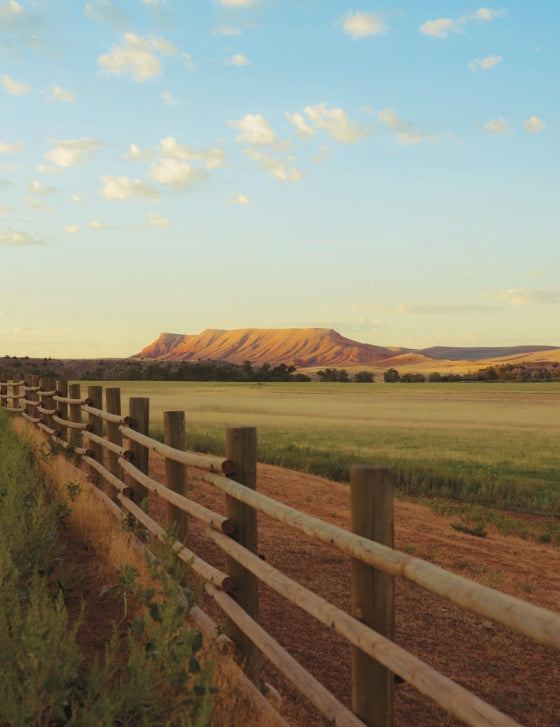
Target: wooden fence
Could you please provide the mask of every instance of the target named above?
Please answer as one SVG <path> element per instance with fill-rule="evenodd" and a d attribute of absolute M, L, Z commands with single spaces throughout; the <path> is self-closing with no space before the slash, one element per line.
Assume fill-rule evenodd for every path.
<path fill-rule="evenodd" d="M 391 468 L 361 465 L 350 468 L 352 532 L 326 523 L 256 491 L 256 429 L 244 427 L 226 430 L 226 457 L 207 456 L 186 451 L 184 411 L 164 412 L 164 444 L 149 437 L 149 399 L 130 398 L 128 415 L 122 415 L 119 388 L 105 389 L 106 409 L 102 406 L 103 387 L 91 385 L 83 398 L 79 385 L 27 375 L 24 380 L 11 380 L 4 374 L 0 376 L 0 404 L 36 425 L 61 447 L 71 450 L 89 469 L 98 494 L 113 510 L 116 504 L 158 539 L 164 538 L 164 530 L 141 506 L 149 491 L 159 494 L 168 504 L 168 520 L 176 524 L 178 539 L 175 545 L 180 558 L 191 563 L 193 571 L 204 580 L 206 590 L 226 616 L 228 634 L 236 645 L 239 661 L 255 684 L 259 682 L 259 652 L 269 659 L 332 725 L 390 727 L 393 723 L 393 689 L 395 673 L 466 724 L 476 726 L 514 726 L 516 722 L 394 643 L 393 578 L 401 577 L 473 613 L 484 616 L 538 642 L 560 650 L 560 616 L 447 571 L 435 565 L 393 549 L 393 485 Z M 352 712 L 345 707 L 258 624 L 258 584 L 259 580 L 346 639 L 352 647 Z M 352 558 L 351 613 L 343 611 L 257 557 L 257 516 L 260 512 L 320 542 L 329 544 Z M 203 479 L 225 495 L 225 516 L 214 512 L 186 497 L 186 468 L 190 465 L 204 470 Z M 206 534 L 226 555 L 225 573 L 217 569 L 188 548 L 188 515 L 208 525 Z M 149 477 L 148 469 L 149 451 L 157 452 L 165 458 L 167 486 Z M 112 498 L 100 489 L 106 483 L 112 488 Z"/>

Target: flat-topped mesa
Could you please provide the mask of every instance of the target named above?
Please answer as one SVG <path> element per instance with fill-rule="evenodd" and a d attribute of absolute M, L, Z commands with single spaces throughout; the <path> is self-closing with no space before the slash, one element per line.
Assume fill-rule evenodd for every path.
<path fill-rule="evenodd" d="M 159 338 L 133 357 L 154 358 L 168 360 L 218 360 L 240 364 L 247 360 L 256 365 L 267 363 L 273 365 L 283 363 L 300 367 L 323 366 L 374 365 L 396 354 L 396 350 L 359 342 L 346 338 L 334 330 L 321 328 L 259 329 L 222 330 L 208 329 L 197 335 L 162 333 Z"/>

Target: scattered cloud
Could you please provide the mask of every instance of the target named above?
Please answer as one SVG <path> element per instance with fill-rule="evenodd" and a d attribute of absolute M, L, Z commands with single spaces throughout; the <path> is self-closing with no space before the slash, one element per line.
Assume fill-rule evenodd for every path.
<path fill-rule="evenodd" d="M 355 12 L 349 12 L 346 16 L 343 22 L 343 26 L 344 32 L 352 38 L 356 39 L 368 36 L 383 34 L 388 31 L 388 27 L 379 13 L 373 12 L 363 12 L 357 11 Z"/>
<path fill-rule="evenodd" d="M 127 177 L 102 176 L 101 180 L 103 184 L 102 191 L 102 195 L 105 199 L 109 200 L 128 201 L 134 198 L 138 197 L 154 199 L 160 197 L 157 189 L 150 185 L 145 183 L 138 179 L 131 179 Z"/>
<path fill-rule="evenodd" d="M 13 207 L 10 208 L 0 204 L 0 214 L 2 215 L 6 215 L 11 214 L 15 211 Z"/>
<path fill-rule="evenodd" d="M 304 173 L 280 159 L 271 156 L 268 151 L 264 152 L 254 149 L 247 149 L 246 152 L 249 157 L 258 162 L 259 166 L 273 177 L 279 181 L 299 181 L 303 178 Z"/>
<path fill-rule="evenodd" d="M 531 133 L 539 133 L 543 131 L 546 127 L 546 123 L 537 117 L 536 116 L 532 116 L 524 122 L 523 128 L 526 132 Z"/>
<path fill-rule="evenodd" d="M 47 98 L 52 101 L 58 101 L 68 103 L 73 103 L 76 99 L 76 95 L 72 92 L 66 90 L 57 85 L 53 85 L 50 95 L 47 95 Z"/>
<path fill-rule="evenodd" d="M 31 88 L 27 85 L 13 79 L 7 75 L 3 75 L 1 81 L 7 92 L 11 95 L 17 96 L 24 95 L 30 92 Z"/>
<path fill-rule="evenodd" d="M 175 55 L 178 51 L 177 47 L 173 44 L 164 38 L 155 36 L 150 38 L 150 42 L 154 49 L 158 51 L 161 54 L 166 56 Z"/>
<path fill-rule="evenodd" d="M 439 140 L 435 135 L 415 129 L 412 124 L 399 116 L 394 109 L 385 109 L 377 112 L 377 117 L 389 128 L 395 132 L 395 137 L 398 143 L 406 146 L 420 143 L 426 141 L 434 143 Z"/>
<path fill-rule="evenodd" d="M 201 148 L 195 149 L 187 145 L 182 145 L 173 137 L 166 137 L 159 142 L 158 149 L 161 155 L 167 158 L 184 161 L 197 161 L 202 162 L 207 169 L 224 166 L 226 154 L 224 150 L 218 147 L 207 149 Z"/>
<path fill-rule="evenodd" d="M 531 271 L 527 274 L 532 277 L 550 275 L 549 271 L 545 269 L 540 269 L 542 270 L 532 271 Z"/>
<path fill-rule="evenodd" d="M 111 230 L 116 229 L 114 225 L 110 225 L 102 223 L 98 221 L 90 221 L 89 226 L 90 229 L 94 231 Z"/>
<path fill-rule="evenodd" d="M 232 56 L 229 62 L 230 65 L 241 67 L 243 66 L 250 65 L 250 61 L 244 54 L 238 53 Z"/>
<path fill-rule="evenodd" d="M 510 129 L 509 122 L 502 117 L 489 121 L 485 124 L 485 128 L 490 134 L 495 135 L 499 135 L 506 134 L 510 133 Z"/>
<path fill-rule="evenodd" d="M 65 232 L 69 234 L 76 234 L 80 231 L 80 227 L 78 225 L 72 224 L 73 225 L 68 225 L 64 227 Z"/>
<path fill-rule="evenodd" d="M 114 47 L 111 52 L 98 58 L 98 64 L 109 73 L 117 76 L 130 75 L 137 81 L 146 81 L 162 74 L 162 65 L 158 57 L 153 52 L 152 48 L 165 55 L 169 55 L 172 47 L 176 53 L 174 46 L 161 38 L 156 38 L 148 41 L 132 33 L 126 33 L 123 45 Z"/>
<path fill-rule="evenodd" d="M 474 59 L 473 61 L 469 63 L 469 68 L 472 70 L 487 70 L 495 67 L 501 63 L 504 57 L 497 55 L 492 55 L 481 59 L 479 58 Z"/>
<path fill-rule="evenodd" d="M 526 305 L 533 305 L 554 304 L 560 302 L 560 291 L 530 291 L 520 288 L 514 288 L 503 291 L 489 292 L 485 292 L 484 296 L 491 299 L 495 299 L 504 300 L 511 305 L 515 306 Z"/>
<path fill-rule="evenodd" d="M 52 211 L 53 207 L 39 199 L 35 198 L 22 198 L 22 203 L 26 204 L 32 209 L 37 210 Z"/>
<path fill-rule="evenodd" d="M 76 194 L 72 194 L 71 199 L 74 203 L 79 204 L 85 204 L 85 199 L 80 196 L 81 195 Z"/>
<path fill-rule="evenodd" d="M 107 0 L 97 0 L 86 5 L 84 12 L 87 17 L 110 26 L 113 30 L 120 31 L 127 25 L 129 19 L 127 14 Z"/>
<path fill-rule="evenodd" d="M 153 228 L 166 228 L 171 226 L 171 223 L 169 219 L 153 211 L 149 211 L 148 216 L 148 227 Z"/>
<path fill-rule="evenodd" d="M 229 200 L 228 204 L 235 205 L 241 205 L 246 206 L 251 204 L 251 200 L 244 194 L 238 193 Z"/>
<path fill-rule="evenodd" d="M 181 60 L 183 67 L 188 71 L 193 73 L 196 69 L 196 65 L 192 59 L 192 55 L 188 52 L 184 52 L 181 56 Z"/>
<path fill-rule="evenodd" d="M 319 104 L 305 107 L 304 111 L 310 122 L 317 127 L 325 130 L 330 138 L 340 143 L 347 144 L 355 143 L 360 138 L 373 133 L 373 129 L 369 129 L 350 120 L 345 111 L 339 108 L 328 109 L 326 103 Z"/>
<path fill-rule="evenodd" d="M 304 116 L 298 112 L 291 114 L 286 112 L 285 116 L 296 128 L 296 136 L 304 140 L 310 140 L 315 134 L 317 131 L 307 124 Z"/>
<path fill-rule="evenodd" d="M 154 155 L 152 150 L 149 149 L 145 150 L 142 149 L 135 144 L 131 143 L 129 147 L 129 152 L 124 155 L 124 159 L 128 161 L 137 162 L 141 162 L 147 160 L 152 159 Z"/>
<path fill-rule="evenodd" d="M 43 184 L 35 180 L 28 183 L 28 189 L 31 194 L 38 195 L 48 195 L 53 193 L 57 191 L 56 188 L 46 184 Z"/>
<path fill-rule="evenodd" d="M 420 32 L 426 35 L 439 38 L 445 38 L 451 33 L 462 33 L 468 19 L 464 16 L 462 16 L 456 19 L 446 18 L 440 18 L 433 20 L 429 20 L 422 24 L 419 29 Z"/>
<path fill-rule="evenodd" d="M 272 147 L 277 146 L 279 142 L 267 119 L 262 114 L 248 114 L 240 120 L 231 120 L 227 122 L 229 126 L 240 131 L 240 133 L 235 140 L 257 147 Z"/>
<path fill-rule="evenodd" d="M 0 245 L 11 246 L 23 246 L 43 244 L 43 242 L 38 238 L 27 232 L 14 230 L 10 228 L 5 232 L 0 234 Z"/>
<path fill-rule="evenodd" d="M 85 158 L 89 157 L 93 151 L 101 148 L 101 143 L 96 140 L 89 138 L 75 140 L 69 140 L 49 141 L 53 145 L 53 149 L 45 155 L 47 159 L 58 167 L 65 168 L 69 168 L 83 162 Z"/>
<path fill-rule="evenodd" d="M 208 172 L 204 169 L 192 166 L 186 162 L 173 158 L 164 158 L 156 162 L 152 163 L 149 176 L 160 184 L 172 187 L 178 189 L 187 187 L 203 179 L 207 176 Z"/>
<path fill-rule="evenodd" d="M 12 143 L 8 143 L 0 142 L 0 154 L 14 154 L 19 152 L 23 147 L 23 143 L 19 142 Z"/>
<path fill-rule="evenodd" d="M 490 22 L 505 15 L 505 11 L 488 8 L 480 8 L 470 15 L 462 15 L 455 18 L 439 18 L 432 20 L 428 20 L 419 27 L 419 31 L 426 35 L 439 38 L 445 38 L 451 33 L 463 33 L 469 22 Z"/>
<path fill-rule="evenodd" d="M 171 93 L 167 92 L 161 92 L 160 97 L 165 105 L 172 106 L 177 105 L 180 103 L 179 102 Z"/>
<path fill-rule="evenodd" d="M 23 15 L 24 9 L 19 3 L 14 0 L 9 0 L 8 2 L 4 2 L 0 3 L 0 20 L 6 22 L 10 22 L 10 21 Z"/>
<path fill-rule="evenodd" d="M 220 4 L 225 7 L 250 7 L 258 4 L 261 0 L 219 0 Z"/>

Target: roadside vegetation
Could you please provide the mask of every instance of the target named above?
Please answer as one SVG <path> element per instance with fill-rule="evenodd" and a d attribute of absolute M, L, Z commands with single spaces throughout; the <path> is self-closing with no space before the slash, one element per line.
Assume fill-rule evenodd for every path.
<path fill-rule="evenodd" d="M 152 565 L 152 580 L 148 589 L 139 583 L 137 571 L 131 566 L 122 566 L 108 591 L 115 591 L 122 601 L 122 616 L 106 646 L 103 664 L 89 664 L 78 646 L 77 636 L 86 614 L 71 622 L 65 603 L 67 588 L 66 578 L 73 554 L 64 552 L 64 532 L 69 514 L 68 505 L 57 499 L 39 471 L 37 461 L 42 454 L 36 447 L 15 436 L 5 412 L 0 410 L 0 627 L 0 724 L 12 727 L 59 725 L 96 726 L 101 724 L 202 726 L 211 724 L 212 698 L 210 666 L 197 658 L 202 644 L 200 632 L 184 626 L 193 602 L 192 595 L 177 584 L 184 576 L 166 555 Z M 78 488 L 68 488 L 73 497 L 79 496 Z M 135 605 L 134 613 L 128 607 L 133 601 Z"/>

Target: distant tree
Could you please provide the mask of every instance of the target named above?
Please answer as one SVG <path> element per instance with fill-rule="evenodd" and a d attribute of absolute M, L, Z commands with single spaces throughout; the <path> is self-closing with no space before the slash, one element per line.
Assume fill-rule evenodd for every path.
<path fill-rule="evenodd" d="M 400 382 L 407 383 L 425 383 L 426 378 L 423 374 L 419 373 L 412 372 L 404 374 L 400 378 Z"/>
<path fill-rule="evenodd" d="M 345 383 L 351 381 L 347 370 L 343 369 L 329 368 L 324 369 L 326 370 L 321 370 L 317 371 L 317 375 L 320 381 L 329 382 L 343 382 Z"/>
<path fill-rule="evenodd" d="M 430 382 L 441 382 L 442 380 L 442 376 L 439 372 L 435 371 L 430 373 L 428 378 Z"/>
<path fill-rule="evenodd" d="M 388 383 L 395 383 L 401 379 L 397 370 L 393 368 L 388 368 L 384 373 L 384 381 Z"/>
<path fill-rule="evenodd" d="M 354 376 L 354 381 L 357 383 L 373 383 L 375 377 L 373 373 L 365 370 L 357 372 Z"/>

